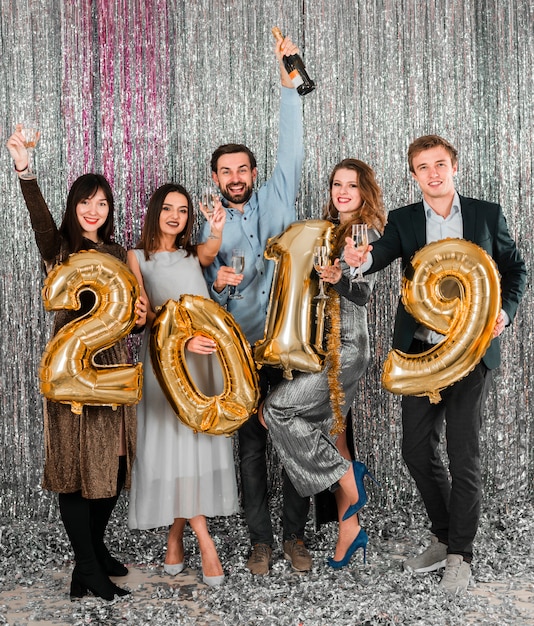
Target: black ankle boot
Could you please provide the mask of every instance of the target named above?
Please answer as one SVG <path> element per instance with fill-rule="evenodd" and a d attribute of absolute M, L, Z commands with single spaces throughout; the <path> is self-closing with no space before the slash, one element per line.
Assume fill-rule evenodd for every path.
<path fill-rule="evenodd" d="M 97 558 L 103 569 L 108 576 L 118 577 L 122 577 L 128 575 L 128 568 L 119 561 L 109 554 L 107 549 L 103 543 L 102 545 L 105 551 L 99 551 L 95 549 L 96 555 L 97 553 Z"/>
<path fill-rule="evenodd" d="M 98 570 L 89 574 L 84 572 L 77 564 L 73 570 L 70 591 L 70 595 L 71 599 L 84 597 L 90 590 L 94 595 L 109 601 L 113 600 L 115 595 L 122 596 L 129 594 L 130 592 L 117 586 L 102 572 Z"/>

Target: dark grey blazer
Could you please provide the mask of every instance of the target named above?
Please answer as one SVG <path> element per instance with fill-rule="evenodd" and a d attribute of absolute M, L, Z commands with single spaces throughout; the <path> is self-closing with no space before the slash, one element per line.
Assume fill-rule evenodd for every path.
<path fill-rule="evenodd" d="M 501 276 L 502 307 L 512 321 L 526 286 L 527 270 L 514 241 L 511 237 L 500 205 L 460 196 L 463 225 L 463 238 L 480 246 L 495 260 Z M 367 273 L 373 273 L 384 268 L 397 258 L 401 257 L 403 272 L 414 254 L 426 244 L 426 220 L 422 201 L 391 211 L 383 236 L 372 244 L 373 265 Z M 405 352 L 409 350 L 418 324 L 399 301 L 396 317 L 393 341 L 393 347 Z M 500 365 L 500 343 L 497 337 L 491 343 L 482 360 L 490 370 Z"/>

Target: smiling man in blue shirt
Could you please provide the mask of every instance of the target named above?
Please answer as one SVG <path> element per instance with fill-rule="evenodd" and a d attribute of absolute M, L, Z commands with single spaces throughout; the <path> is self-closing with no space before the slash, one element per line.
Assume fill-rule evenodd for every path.
<path fill-rule="evenodd" d="M 303 159 L 303 137 L 302 108 L 300 99 L 283 65 L 282 57 L 298 53 L 298 49 L 288 37 L 276 44 L 275 53 L 280 64 L 281 82 L 281 99 L 277 161 L 270 179 L 255 192 L 254 186 L 257 176 L 256 158 L 246 146 L 239 144 L 226 144 L 216 149 L 211 158 L 212 178 L 219 188 L 227 215 L 221 246 L 214 263 L 204 270 L 211 297 L 222 305 L 234 316 L 251 345 L 263 338 L 275 263 L 263 257 L 267 240 L 285 230 L 287 226 L 296 220 L 295 206 L 301 175 Z M 246 567 L 254 574 L 268 574 L 274 540 L 268 501 L 267 466 L 266 454 L 267 433 L 255 414 L 238 431 L 239 441 L 241 480 L 244 510 L 252 548 Z M 312 559 L 304 544 L 304 531 L 309 509 L 309 498 L 300 497 L 284 472 L 282 523 L 283 527 L 284 555 L 298 572 L 311 570 Z M 282 370 L 263 366 L 260 371 L 262 398 L 281 377 Z M 244 272 L 238 275 L 231 266 L 232 251 L 235 247 L 244 250 Z M 230 289 L 238 285 L 243 299 L 229 299 Z M 202 233 L 202 241 L 209 236 L 209 224 L 205 222 Z"/>

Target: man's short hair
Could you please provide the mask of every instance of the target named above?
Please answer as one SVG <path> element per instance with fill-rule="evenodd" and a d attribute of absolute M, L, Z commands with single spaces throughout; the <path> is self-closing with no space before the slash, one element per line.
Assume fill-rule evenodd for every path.
<path fill-rule="evenodd" d="M 256 158 L 249 148 L 242 144 L 229 143 L 219 146 L 213 153 L 211 159 L 211 170 L 216 173 L 219 158 L 226 154 L 244 153 L 248 155 L 250 163 L 251 170 L 255 169 L 257 166 Z"/>
<path fill-rule="evenodd" d="M 446 149 L 451 158 L 452 166 L 456 165 L 458 158 L 458 151 L 447 140 L 437 135 L 426 135 L 418 138 L 411 143 L 408 149 L 408 162 L 410 171 L 414 173 L 413 160 L 420 152 L 437 147 L 442 147 Z"/>

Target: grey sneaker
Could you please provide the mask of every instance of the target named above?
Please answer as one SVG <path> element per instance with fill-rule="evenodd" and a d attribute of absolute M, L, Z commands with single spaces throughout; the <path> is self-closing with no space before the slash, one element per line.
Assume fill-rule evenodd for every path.
<path fill-rule="evenodd" d="M 293 569 L 299 572 L 306 572 L 311 570 L 312 566 L 312 558 L 302 539 L 301 539 L 295 537 L 291 539 L 283 542 L 284 558 L 289 561 L 290 561 Z"/>
<path fill-rule="evenodd" d="M 471 574 L 470 564 L 464 561 L 462 555 L 452 554 L 447 555 L 445 571 L 441 581 L 438 587 L 441 590 L 454 594 L 461 594 L 467 589 Z"/>
<path fill-rule="evenodd" d="M 255 544 L 252 548 L 252 552 L 246 564 L 246 566 L 253 575 L 264 575 L 268 574 L 271 561 L 272 551 L 271 547 L 266 544 Z"/>
<path fill-rule="evenodd" d="M 431 536 L 431 543 L 421 554 L 404 561 L 403 566 L 404 570 L 420 573 L 434 571 L 443 567 L 445 567 L 447 559 L 447 545 L 439 542 L 437 536 Z"/>

